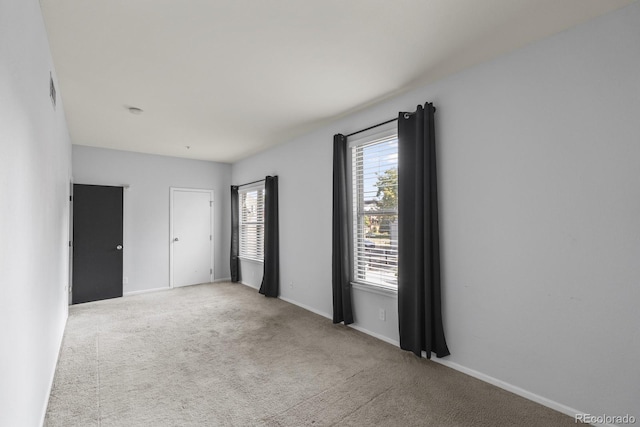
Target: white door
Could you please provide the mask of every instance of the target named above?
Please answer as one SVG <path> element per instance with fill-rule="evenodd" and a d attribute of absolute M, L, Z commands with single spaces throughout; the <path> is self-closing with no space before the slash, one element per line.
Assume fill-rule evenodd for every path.
<path fill-rule="evenodd" d="M 171 247 L 170 251 L 171 259 L 171 286 L 176 287 L 211 282 L 213 277 L 213 190 L 171 188 Z"/>

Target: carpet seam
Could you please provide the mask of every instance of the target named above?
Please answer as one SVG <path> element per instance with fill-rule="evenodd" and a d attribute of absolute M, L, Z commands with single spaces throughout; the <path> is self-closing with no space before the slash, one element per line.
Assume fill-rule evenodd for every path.
<path fill-rule="evenodd" d="M 345 383 L 352 378 L 364 372 L 367 369 L 363 369 L 341 380 L 341 384 L 332 385 L 332 386 L 317 393 L 277 413 L 265 418 L 259 419 L 262 421 L 271 420 L 276 421 L 272 419 L 279 416 L 315 398 L 328 392 L 332 389 L 336 388 L 340 385 Z"/>
<path fill-rule="evenodd" d="M 369 403 L 376 399 L 380 396 L 388 392 L 392 387 L 390 386 L 385 389 L 379 393 L 377 394 L 367 401 L 363 403 L 353 410 L 346 414 L 337 421 L 331 424 L 332 427 L 338 425 L 347 417 L 351 415 Z"/>

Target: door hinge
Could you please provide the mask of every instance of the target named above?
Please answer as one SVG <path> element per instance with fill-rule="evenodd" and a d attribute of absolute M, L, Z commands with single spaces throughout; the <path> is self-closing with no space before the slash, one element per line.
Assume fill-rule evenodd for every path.
<path fill-rule="evenodd" d="M 212 235 L 210 235 L 210 242 L 212 239 Z"/>
<path fill-rule="evenodd" d="M 73 201 L 73 196 L 69 196 L 69 201 Z"/>
<path fill-rule="evenodd" d="M 214 273 L 213 272 L 211 268 L 210 270 L 210 274 Z"/>
<path fill-rule="evenodd" d="M 72 247 L 72 241 L 69 241 L 69 247 Z"/>

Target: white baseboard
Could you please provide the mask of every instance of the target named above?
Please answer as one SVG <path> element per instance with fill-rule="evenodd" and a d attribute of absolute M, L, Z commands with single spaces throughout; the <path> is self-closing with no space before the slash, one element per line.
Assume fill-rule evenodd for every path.
<path fill-rule="evenodd" d="M 532 401 L 555 410 L 571 417 L 575 419 L 575 415 L 584 413 L 568 406 L 544 397 L 483 373 L 448 360 L 436 357 L 432 357 L 430 360 L 471 376 L 480 380 L 498 387 Z"/>
<path fill-rule="evenodd" d="M 385 342 L 386 342 L 397 347 L 399 347 L 399 342 L 397 341 L 377 333 L 371 331 L 356 324 L 349 324 L 351 325 L 347 325 L 347 326 L 366 334 Z"/>
<path fill-rule="evenodd" d="M 284 301 L 302 308 L 306 310 L 326 318 L 331 319 L 333 317 L 329 314 L 316 309 L 291 299 L 280 296 L 278 298 Z"/>
<path fill-rule="evenodd" d="M 48 405 L 53 387 L 56 372 L 61 353 L 64 335 L 68 319 L 68 308 L 65 313 L 63 324 L 62 331 L 59 338 L 58 349 L 53 368 L 49 381 L 48 391 L 41 414 L 41 421 L 40 425 L 44 426 Z"/>
<path fill-rule="evenodd" d="M 355 324 L 351 324 L 346 326 L 349 327 L 376 338 L 393 345 L 399 348 L 399 342 L 384 336 L 380 334 L 375 333 L 361 326 Z M 329 319 L 334 320 L 332 315 L 296 301 L 295 300 L 279 296 L 279 299 L 300 307 L 306 310 L 314 313 Z"/>
<path fill-rule="evenodd" d="M 246 286 L 254 289 L 258 289 L 259 291 L 259 286 L 255 286 L 245 282 L 241 280 L 241 281 L 237 282 L 239 283 Z"/>
<path fill-rule="evenodd" d="M 506 382 L 448 360 L 435 357 L 432 357 L 430 360 L 488 383 L 542 405 L 548 407 L 571 417 L 575 419 L 575 414 L 582 414 L 582 412 L 568 406 L 536 394 Z M 368 330 L 356 324 L 352 324 L 347 326 L 400 348 L 399 341 L 394 340 L 387 337 Z M 422 356 L 426 358 L 424 351 Z M 606 426 L 610 426 L 608 423 Z"/>
<path fill-rule="evenodd" d="M 332 320 L 332 316 L 327 313 L 321 311 L 309 306 L 288 298 L 280 296 L 277 298 L 284 301 L 302 308 L 306 310 L 319 315 Z M 248 287 L 259 290 L 259 287 L 252 285 L 241 280 L 239 283 Z"/>
<path fill-rule="evenodd" d="M 174 289 L 170 287 L 163 287 L 161 288 L 156 288 L 141 290 L 125 292 L 124 291 L 123 296 L 130 296 L 147 293 L 167 290 Z"/>
<path fill-rule="evenodd" d="M 156 288 L 141 290 L 125 292 L 124 291 L 123 296 L 131 296 L 145 293 L 161 291 L 166 290 L 175 289 L 179 287 L 173 287 L 167 286 L 169 287 Z M 215 279 L 210 283 L 213 283 L 232 281 L 230 277 L 226 278 Z"/>

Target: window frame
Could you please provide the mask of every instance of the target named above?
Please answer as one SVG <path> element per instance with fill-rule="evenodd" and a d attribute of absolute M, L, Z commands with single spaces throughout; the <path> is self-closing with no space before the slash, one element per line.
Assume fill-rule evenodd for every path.
<path fill-rule="evenodd" d="M 262 263 L 264 262 L 264 218 L 265 186 L 263 182 L 242 187 L 238 189 L 238 195 L 239 201 L 238 205 L 239 213 L 238 229 L 239 233 L 238 257 L 242 260 L 245 260 Z M 245 228 L 242 225 L 248 225 L 243 220 L 243 195 L 256 191 L 262 192 L 262 204 L 258 203 L 258 209 L 262 207 L 262 221 L 251 221 L 248 224 L 252 224 L 261 225 L 261 236 L 256 235 L 256 242 L 260 241 L 262 244 L 261 248 L 262 250 L 258 257 L 253 257 L 243 253 L 243 242 L 246 237 L 247 233 L 244 232 Z M 260 249 L 259 245 L 256 245 L 256 251 Z M 261 200 L 258 196 L 257 201 Z M 257 218 L 261 217 L 258 213 Z"/>
<path fill-rule="evenodd" d="M 349 242 L 350 245 L 349 250 L 352 268 L 350 280 L 354 288 L 375 293 L 386 295 L 396 296 L 398 287 L 397 279 L 395 285 L 370 282 L 358 279 L 357 274 L 358 265 L 355 245 L 357 238 L 357 220 L 354 207 L 357 203 L 354 187 L 355 172 L 353 151 L 354 147 L 365 145 L 369 145 L 386 140 L 398 138 L 397 120 L 362 133 L 347 139 L 347 165 L 348 169 L 347 178 L 349 210 L 349 220 L 352 225 L 352 230 Z"/>

